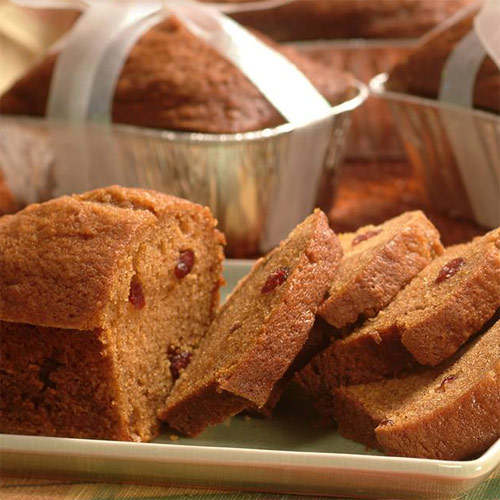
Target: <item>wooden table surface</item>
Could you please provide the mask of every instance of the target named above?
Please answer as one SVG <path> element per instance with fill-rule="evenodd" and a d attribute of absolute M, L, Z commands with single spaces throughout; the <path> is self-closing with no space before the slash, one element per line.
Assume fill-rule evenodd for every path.
<path fill-rule="evenodd" d="M 5 500 L 129 500 L 256 500 L 311 500 L 311 496 L 241 492 L 235 492 L 163 486 L 133 485 L 113 483 L 105 483 L 73 481 L 66 481 L 58 479 L 19 478 L 0 476 L 0 499 Z M 484 482 L 460 500 L 500 500 L 500 470 L 497 470 L 497 475 Z M 352 500 L 344 498 L 338 500 Z"/>

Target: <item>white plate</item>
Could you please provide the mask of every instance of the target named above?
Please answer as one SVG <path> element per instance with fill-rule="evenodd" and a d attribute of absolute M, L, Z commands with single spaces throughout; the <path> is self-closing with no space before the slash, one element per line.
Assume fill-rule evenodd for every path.
<path fill-rule="evenodd" d="M 489 476 L 500 465 L 500 440 L 479 458 L 468 461 L 446 461 L 389 457 L 342 438 L 335 432 L 311 424 L 308 407 L 295 399 L 297 395 L 289 395 L 271 420 L 238 416 L 223 424 L 210 428 L 195 439 L 180 438 L 163 435 L 152 443 L 136 443 L 10 435 L 0 435 L 1 470 L 21 474 L 70 476 L 83 479 L 188 485 L 302 494 L 409 499 L 452 499 L 464 494 Z M 228 261 L 225 271 L 228 291 L 249 269 L 250 261 Z"/>

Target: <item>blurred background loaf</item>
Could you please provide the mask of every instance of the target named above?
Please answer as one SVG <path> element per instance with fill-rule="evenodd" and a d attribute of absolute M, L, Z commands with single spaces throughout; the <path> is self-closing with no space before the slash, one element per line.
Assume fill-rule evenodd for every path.
<path fill-rule="evenodd" d="M 472 0 L 354 0 L 298 0 L 280 8 L 236 14 L 235 19 L 249 27 L 259 29 L 283 42 L 292 43 L 294 49 L 283 48 L 283 52 L 297 58 L 327 94 L 341 96 L 344 80 L 335 76 L 346 69 L 366 83 L 376 74 L 390 69 L 406 58 L 416 44 L 416 39 L 468 4 Z M 328 214 L 331 226 L 338 231 L 352 231 L 363 225 L 380 223 L 407 210 L 423 209 L 440 231 L 445 244 L 461 242 L 486 231 L 474 219 L 469 210 L 460 215 L 441 210 L 443 203 L 434 204 L 428 195 L 422 172 L 408 163 L 407 155 L 401 144 L 393 118 L 385 101 L 370 97 L 363 106 L 353 112 L 349 140 L 344 154 L 343 138 L 347 129 L 346 120 L 335 129 L 336 143 L 330 154 L 334 168 L 323 178 L 316 201 Z M 267 175 L 257 181 L 255 176 L 263 174 L 246 167 L 228 175 L 225 169 L 223 185 L 220 176 L 207 180 L 199 167 L 212 155 L 202 150 L 196 151 L 196 168 L 186 168 L 176 151 L 177 170 L 171 173 L 164 167 L 170 160 L 168 148 L 158 142 L 139 149 L 127 137 L 118 145 L 128 162 L 146 164 L 159 162 L 160 172 L 145 167 L 136 181 L 152 183 L 146 187 L 174 186 L 182 197 L 200 196 L 199 203 L 217 205 L 217 217 L 229 236 L 228 254 L 236 257 L 259 254 L 258 239 L 269 213 L 266 202 L 271 199 L 274 180 Z M 11 65 L 2 75 L 6 76 L 4 88 L 11 83 L 37 59 L 57 36 L 66 31 L 75 20 L 74 12 L 27 10 L 6 2 L 1 2 L 0 31 L 13 51 L 18 66 Z M 54 161 L 46 147 L 33 146 L 46 140 L 44 135 L 27 133 L 21 139 L 17 129 L 14 134 L 0 135 L 0 168 L 15 157 L 24 164 L 39 156 L 37 171 L 54 173 Z M 121 121 L 163 126 L 145 107 L 140 114 L 128 106 L 124 112 L 119 112 Z M 33 95 L 32 87 L 24 82 L 25 92 L 19 113 L 41 108 L 29 96 L 43 93 L 37 84 Z M 262 97 L 259 102 L 270 120 L 254 122 L 254 126 L 277 123 L 280 117 Z M 27 51 L 15 33 L 28 33 L 39 41 Z M 17 209 L 8 198 L 8 181 L 0 208 L 5 212 Z M 194 117 L 185 115 L 179 126 L 192 128 Z M 51 186 L 37 187 L 36 192 L 50 198 Z M 216 130 L 220 123 L 209 118 L 203 123 L 211 130 Z M 270 149 L 259 152 L 259 159 L 270 160 Z M 231 127 L 243 121 L 232 112 Z M 39 25 L 40 34 L 31 27 L 34 22 Z M 0 113 L 15 109 L 0 106 Z M 310 59 L 296 55 L 297 50 Z M 210 114 L 202 110 L 200 117 Z M 14 147 L 13 135 L 19 144 Z M 276 140 L 278 149 L 284 146 Z M 342 169 L 337 168 L 345 158 Z M 149 111 L 156 113 L 154 105 Z"/>
<path fill-rule="evenodd" d="M 473 0 L 297 0 L 274 9 L 234 14 L 234 18 L 244 25 L 257 29 L 277 40 L 293 44 L 315 59 L 333 67 L 349 71 L 366 84 L 377 74 L 389 71 L 393 65 L 407 55 L 417 39 Z M 404 158 L 404 152 L 396 134 L 392 133 L 394 129 L 393 121 L 385 103 L 370 98 L 365 104 L 363 110 L 355 112 L 346 156 L 348 160 L 376 161 L 381 160 L 400 160 Z"/>
<path fill-rule="evenodd" d="M 302 0 L 298 0 L 274 9 L 234 14 L 234 18 L 243 24 L 259 30 L 279 41 L 357 38 L 414 38 L 419 37 L 444 20 L 460 8 L 474 0 Z"/>

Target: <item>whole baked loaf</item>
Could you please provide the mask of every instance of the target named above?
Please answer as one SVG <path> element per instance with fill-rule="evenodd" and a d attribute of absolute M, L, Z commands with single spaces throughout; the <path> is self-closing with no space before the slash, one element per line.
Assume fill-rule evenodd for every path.
<path fill-rule="evenodd" d="M 387 89 L 434 99 L 438 97 L 444 67 L 451 53 L 459 42 L 473 29 L 473 20 L 478 11 L 474 11 L 456 23 L 446 28 L 438 31 L 430 37 L 426 37 L 423 41 L 408 57 L 397 64 L 390 73 L 386 85 Z M 486 56 L 478 71 L 473 92 L 473 102 L 475 107 L 488 111 L 500 114 L 500 70 L 491 57 Z"/>
<path fill-rule="evenodd" d="M 273 127 L 285 122 L 278 112 L 246 77 L 230 62 L 194 35 L 172 15 L 148 31 L 131 50 L 118 80 L 113 100 L 112 114 L 113 122 L 165 129 L 214 133 L 229 133 L 242 132 Z M 45 58 L 7 91 L 0 99 L 0 111 L 6 114 L 45 115 L 50 83 L 57 54 L 52 54 Z M 352 90 L 350 77 L 332 68 L 322 66 L 290 48 L 281 48 L 267 39 L 262 39 L 283 54 L 301 70 L 331 103 L 335 104 L 350 96 Z"/>
<path fill-rule="evenodd" d="M 158 411 L 164 408 L 167 396 L 206 332 L 218 304 L 223 254 L 223 236 L 215 228 L 216 222 L 208 209 L 187 201 L 146 190 L 109 187 L 78 195 L 61 197 L 42 204 L 31 205 L 16 214 L 0 217 L 0 431 L 6 433 L 143 441 L 153 438 L 159 431 Z"/>
<path fill-rule="evenodd" d="M 500 437 L 500 320 L 495 325 L 462 349 L 445 365 L 413 374 L 401 379 L 390 379 L 374 383 L 334 389 L 335 417 L 339 425 L 339 432 L 344 436 L 384 450 L 387 454 L 394 455 L 453 460 L 464 459 L 487 448 Z"/>
<path fill-rule="evenodd" d="M 285 41 L 292 40 L 305 40 L 339 38 L 413 38 L 422 35 L 472 0 L 296 0 L 288 4 L 273 9 L 239 13 L 232 16 L 243 24 L 259 30 L 277 40 Z"/>
<path fill-rule="evenodd" d="M 160 415 L 171 427 L 185 435 L 196 435 L 209 425 L 218 423 L 246 408 L 261 408 L 266 405 L 276 384 L 284 377 L 307 343 L 317 308 L 340 261 L 342 250 L 323 213 L 318 210 L 295 228 L 281 245 L 256 263 L 248 275 L 240 282 L 217 314 L 200 348 L 168 397 L 166 410 Z"/>

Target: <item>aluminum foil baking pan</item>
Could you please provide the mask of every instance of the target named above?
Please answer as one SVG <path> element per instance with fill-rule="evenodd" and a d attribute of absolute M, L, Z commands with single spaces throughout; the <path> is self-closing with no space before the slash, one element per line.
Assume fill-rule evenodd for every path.
<path fill-rule="evenodd" d="M 397 124 L 397 128 L 416 176 L 420 182 L 423 194 L 430 205 L 453 216 L 460 216 L 470 219 L 487 228 L 494 228 L 500 225 L 500 116 L 479 110 L 463 108 L 439 101 L 385 90 L 386 74 L 380 74 L 371 80 L 370 89 L 372 93 L 387 100 L 390 105 Z"/>
<path fill-rule="evenodd" d="M 285 124 L 272 129 L 236 134 L 209 134 L 173 132 L 122 125 L 105 126 L 90 124 L 76 126 L 27 117 L 2 116 L 0 120 L 0 166 L 9 189 L 22 204 L 41 201 L 64 194 L 75 193 L 111 184 L 149 188 L 179 196 L 210 207 L 228 241 L 227 254 L 234 257 L 255 255 L 266 252 L 275 245 L 317 205 L 328 209 L 333 199 L 338 169 L 343 157 L 351 111 L 360 105 L 368 95 L 367 86 L 356 82 L 353 86 L 350 99 L 332 108 L 329 117 L 299 126 Z"/>

